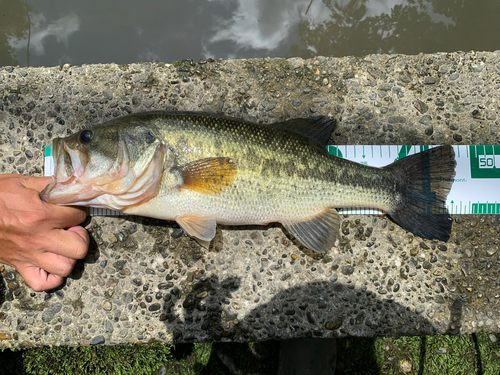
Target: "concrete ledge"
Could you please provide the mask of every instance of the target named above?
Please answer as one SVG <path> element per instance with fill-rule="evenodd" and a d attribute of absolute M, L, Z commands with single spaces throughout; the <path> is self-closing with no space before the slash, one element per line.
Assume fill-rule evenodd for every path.
<path fill-rule="evenodd" d="M 386 218 L 366 215 L 345 217 L 342 224 L 343 240 L 337 249 L 325 255 L 313 254 L 300 246 L 278 226 L 234 228 L 222 228 L 209 251 L 201 248 L 172 223 L 142 218 L 93 218 L 87 227 L 94 239 L 87 258 L 80 263 L 63 287 L 50 293 L 33 293 L 12 268 L 2 268 L 3 299 L 0 308 L 0 347 L 110 344 L 157 340 L 167 342 L 206 341 L 246 341 L 310 336 L 323 337 L 449 333 L 498 332 L 500 327 L 498 236 L 500 232 L 500 215 L 455 216 L 452 236 L 448 244 L 416 238 Z M 340 122 L 332 143 L 340 144 L 498 144 L 500 53 L 470 52 L 410 56 L 398 55 L 373 55 L 360 58 L 269 59 L 170 64 L 156 63 L 95 65 L 46 68 L 0 68 L 0 172 L 42 175 L 43 149 L 54 137 L 69 134 L 89 123 L 94 124 L 129 113 L 157 109 L 199 110 L 223 113 L 265 123 L 312 114 L 336 115 Z"/>

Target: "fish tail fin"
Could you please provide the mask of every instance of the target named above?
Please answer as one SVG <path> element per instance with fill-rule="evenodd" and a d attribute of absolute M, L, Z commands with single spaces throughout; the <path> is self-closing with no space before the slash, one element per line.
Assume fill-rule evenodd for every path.
<path fill-rule="evenodd" d="M 450 236 L 452 221 L 451 217 L 445 205 L 447 196 L 451 188 L 454 179 L 456 162 L 453 147 L 447 145 L 429 149 L 420 153 L 408 156 L 383 168 L 392 172 L 397 182 L 398 197 L 387 212 L 398 225 L 426 239 L 437 239 L 446 242 Z"/>

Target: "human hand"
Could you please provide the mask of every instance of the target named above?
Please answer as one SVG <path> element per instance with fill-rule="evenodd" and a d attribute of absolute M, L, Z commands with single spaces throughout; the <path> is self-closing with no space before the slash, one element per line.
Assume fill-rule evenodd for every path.
<path fill-rule="evenodd" d="M 77 225 L 85 221 L 86 213 L 84 209 L 75 207 L 54 205 L 42 201 L 39 197 L 39 193 L 52 181 L 52 177 L 35 177 L 12 174 L 0 174 L 0 262 L 14 267 L 34 291 L 39 291 L 52 289 L 62 284 L 63 278 L 69 275 L 77 260 L 84 258 L 87 252 L 89 243 L 89 236 L 85 228 Z"/>

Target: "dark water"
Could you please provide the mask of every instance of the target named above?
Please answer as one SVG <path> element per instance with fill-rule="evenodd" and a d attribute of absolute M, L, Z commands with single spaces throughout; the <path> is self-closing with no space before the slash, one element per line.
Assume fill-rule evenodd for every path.
<path fill-rule="evenodd" d="M 0 65 L 51 66 L 67 63 L 78 65 L 86 63 L 125 63 L 157 60 L 167 62 L 184 59 L 269 57 L 293 57 L 363 55 L 371 53 L 407 53 L 482 50 L 493 51 L 500 48 L 500 0 L 295 0 L 153 0 L 149 1 L 115 0 L 30 0 L 0 0 Z"/>

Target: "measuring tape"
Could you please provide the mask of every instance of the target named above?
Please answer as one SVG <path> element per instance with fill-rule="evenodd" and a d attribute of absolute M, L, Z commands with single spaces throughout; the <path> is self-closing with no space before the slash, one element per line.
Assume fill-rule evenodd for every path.
<path fill-rule="evenodd" d="M 450 192 L 447 197 L 446 206 L 450 214 L 500 214 L 500 145 L 459 145 L 454 147 L 456 163 L 456 175 Z M 347 146 L 327 146 L 328 152 L 333 155 L 363 164 L 376 167 L 382 167 L 406 156 L 420 152 L 437 146 L 422 145 L 415 146 L 369 145 L 371 146 L 345 145 Z M 360 214 L 379 214 L 378 210 L 359 208 L 339 209 L 339 213 Z"/>
<path fill-rule="evenodd" d="M 500 214 L 500 145 L 461 145 L 453 146 L 457 163 L 455 179 L 445 205 L 451 214 Z M 437 146 L 423 145 L 417 146 L 373 145 L 349 145 L 335 146 L 331 145 L 326 147 L 330 154 L 363 164 L 375 167 L 382 167 L 406 156 L 420 152 Z M 54 166 L 52 152 L 52 146 L 46 146 L 45 155 L 44 176 L 53 176 Z M 355 208 L 344 208 L 337 210 L 342 214 L 384 214 L 376 209 L 353 207 Z M 90 216 L 117 216 L 125 214 L 111 210 L 99 208 L 90 208 Z"/>

